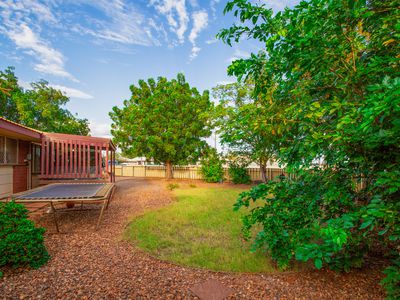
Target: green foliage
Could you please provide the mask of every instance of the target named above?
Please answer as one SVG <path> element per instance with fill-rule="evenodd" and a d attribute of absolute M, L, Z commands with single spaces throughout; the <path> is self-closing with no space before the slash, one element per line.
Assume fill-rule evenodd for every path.
<path fill-rule="evenodd" d="M 132 94 L 130 100 L 125 100 L 122 108 L 114 107 L 110 115 L 113 122 L 111 131 L 117 144 L 126 156 L 131 157 L 143 156 L 154 159 L 167 165 L 167 177 L 172 176 L 172 164 L 184 164 L 190 162 L 196 162 L 206 144 L 204 139 L 211 134 L 210 112 L 213 106 L 209 99 L 208 90 L 201 94 L 187 83 L 183 74 L 178 74 L 177 78 L 170 81 L 163 77 L 159 77 L 156 82 L 154 79 L 140 80 L 138 86 L 133 85 L 130 87 Z"/>
<path fill-rule="evenodd" d="M 233 183 L 236 184 L 249 184 L 251 181 L 250 175 L 248 174 L 247 169 L 246 167 L 230 164 L 229 166 L 229 170 L 228 170 L 230 178 L 231 178 Z"/>
<path fill-rule="evenodd" d="M 205 181 L 211 183 L 222 182 L 224 179 L 224 175 L 223 162 L 222 160 L 215 149 L 210 149 L 206 155 L 202 157 L 201 162 L 201 173 Z"/>
<path fill-rule="evenodd" d="M 393 300 L 398 299 L 400 299 L 400 259 L 398 258 L 393 262 L 395 263 L 391 266 L 385 269 L 384 274 L 387 276 L 382 280 L 382 284 L 385 288 L 387 292 L 387 299 Z"/>
<path fill-rule="evenodd" d="M 250 78 L 254 84 L 254 97 L 265 99 L 263 115 L 267 122 L 273 125 L 279 137 L 273 142 L 277 150 L 278 160 L 287 166 L 288 173 L 296 175 L 294 179 L 262 185 L 243 195 L 235 208 L 246 207 L 250 200 L 262 202 L 245 217 L 245 229 L 259 223 L 264 228 L 255 239 L 255 246 L 268 250 L 283 268 L 294 257 L 301 261 L 312 260 L 317 268 L 326 267 L 343 271 L 361 265 L 372 246 L 379 247 L 395 259 L 399 258 L 400 214 L 400 172 L 399 167 L 400 149 L 400 100 L 399 36 L 400 23 L 398 1 L 361 1 L 343 0 L 335 1 L 321 0 L 303 1 L 295 7 L 275 14 L 264 6 L 241 0 L 233 0 L 226 5 L 225 13 L 233 11 L 240 23 L 221 31 L 218 36 L 230 45 L 244 37 L 257 40 L 265 46 L 263 50 L 247 59 L 235 60 L 228 69 L 229 74 L 242 78 Z M 395 294 L 392 290 L 398 269 L 395 265 L 386 270 L 388 295 Z M 398 249 L 393 254 L 389 249 Z M 322 168 L 316 162 L 322 162 Z"/>
<path fill-rule="evenodd" d="M 42 228 L 35 228 L 34 223 L 28 219 L 26 208 L 22 205 L 11 202 L 6 203 L 0 203 L 0 267 L 8 265 L 15 267 L 24 266 L 28 265 L 34 268 L 38 268 L 47 262 L 49 258 L 49 255 L 45 247 L 43 235 L 46 229 Z"/>
<path fill-rule="evenodd" d="M 178 184 L 171 183 L 167 185 L 167 189 L 171 191 L 175 189 L 179 188 L 179 184 Z"/>
<path fill-rule="evenodd" d="M 35 83 L 31 83 L 31 89 L 24 89 L 19 86 L 17 77 L 15 76 L 13 68 L 10 67 L 5 70 L 0 72 L 0 115 L 5 118 L 23 125 L 43 131 L 73 134 L 86 135 L 90 132 L 88 119 L 80 119 L 73 115 L 65 106 L 69 102 L 69 98 L 60 91 L 52 87 L 45 81 L 40 81 Z"/>
<path fill-rule="evenodd" d="M 238 156 L 232 156 L 229 161 L 229 166 L 228 173 L 231 179 L 234 184 L 249 184 L 251 181 L 250 175 L 248 173 L 247 167 L 249 163 L 245 158 Z"/>
<path fill-rule="evenodd" d="M 240 83 L 235 83 L 224 85 L 219 85 L 213 89 L 213 97 L 219 100 L 219 104 L 216 108 L 216 123 L 221 143 L 239 155 L 259 164 L 263 182 L 267 181 L 266 169 L 268 161 L 276 156 L 276 148 L 274 142 L 278 136 L 276 132 L 275 125 L 266 118 L 265 109 L 264 105 L 267 103 L 265 99 L 261 100 L 254 97 L 253 92 L 254 86 L 250 80 Z"/>

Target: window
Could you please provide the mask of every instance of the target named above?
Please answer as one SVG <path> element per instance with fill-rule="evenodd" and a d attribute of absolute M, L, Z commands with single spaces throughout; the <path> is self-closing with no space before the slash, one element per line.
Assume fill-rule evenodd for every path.
<path fill-rule="evenodd" d="M 0 136 L 0 164 L 15 164 L 19 161 L 17 161 L 18 155 L 18 140 Z"/>
<path fill-rule="evenodd" d="M 39 174 L 41 170 L 41 147 L 40 145 L 32 144 L 32 173 L 37 174 Z"/>

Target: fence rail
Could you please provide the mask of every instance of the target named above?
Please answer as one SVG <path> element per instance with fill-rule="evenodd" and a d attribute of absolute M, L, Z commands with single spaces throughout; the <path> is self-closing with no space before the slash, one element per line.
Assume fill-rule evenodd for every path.
<path fill-rule="evenodd" d="M 137 177 L 160 178 L 165 178 L 166 172 L 165 166 L 115 166 L 115 175 L 125 177 Z M 174 166 L 173 169 L 173 179 L 183 179 L 202 180 L 203 178 L 202 173 L 201 175 L 200 167 L 196 166 Z M 252 181 L 261 181 L 262 179 L 261 173 L 259 168 L 248 168 L 247 170 L 250 177 Z M 272 179 L 284 173 L 284 170 L 280 168 L 267 168 L 267 178 Z M 228 168 L 224 168 L 224 174 L 225 180 L 230 181 L 230 177 L 228 172 Z"/>

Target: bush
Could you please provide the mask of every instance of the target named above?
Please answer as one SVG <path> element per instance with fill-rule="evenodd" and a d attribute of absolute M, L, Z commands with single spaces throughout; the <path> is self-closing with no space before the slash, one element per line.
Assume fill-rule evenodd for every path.
<path fill-rule="evenodd" d="M 172 183 L 167 185 L 167 189 L 171 191 L 175 189 L 179 188 L 179 184 L 176 184 Z"/>
<path fill-rule="evenodd" d="M 392 300 L 396 299 L 400 299 L 400 259 L 398 256 L 397 259 L 393 261 L 393 265 L 388 267 L 384 270 L 384 274 L 387 276 L 381 282 L 385 289 L 386 289 L 387 295 L 387 299 Z"/>
<path fill-rule="evenodd" d="M 215 149 L 211 149 L 207 154 L 201 161 L 201 173 L 205 181 L 211 183 L 222 182 L 224 179 L 224 174 L 223 163 Z"/>
<path fill-rule="evenodd" d="M 228 172 L 231 179 L 234 184 L 249 184 L 251 181 L 250 175 L 248 174 L 247 169 L 245 166 L 243 166 L 236 164 L 231 164 L 230 163 Z"/>
<path fill-rule="evenodd" d="M 36 228 L 31 220 L 28 219 L 27 210 L 23 205 L 17 204 L 14 202 L 10 202 L 6 203 L 0 203 L 0 267 L 8 265 L 15 267 L 24 266 L 28 265 L 34 268 L 38 268 L 47 262 L 49 258 L 49 255 L 45 247 L 43 235 L 46 229 L 42 228 Z"/>

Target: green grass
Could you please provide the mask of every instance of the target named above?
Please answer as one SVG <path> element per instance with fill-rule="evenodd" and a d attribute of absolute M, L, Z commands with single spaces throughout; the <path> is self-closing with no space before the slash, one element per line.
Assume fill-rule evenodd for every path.
<path fill-rule="evenodd" d="M 187 189 L 177 189 L 172 192 L 178 201 L 162 209 L 148 212 L 134 219 L 128 227 L 126 234 L 128 239 L 144 250 L 161 259 L 171 261 L 183 265 L 221 271 L 246 272 L 272 272 L 274 269 L 269 259 L 262 253 L 250 253 L 248 244 L 241 239 L 241 212 L 233 212 L 233 205 L 238 195 L 242 190 L 235 188 L 189 188 Z"/>

